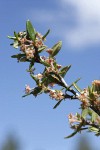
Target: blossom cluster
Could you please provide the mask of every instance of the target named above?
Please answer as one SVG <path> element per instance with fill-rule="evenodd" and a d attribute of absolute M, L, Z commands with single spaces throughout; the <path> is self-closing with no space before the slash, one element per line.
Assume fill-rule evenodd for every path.
<path fill-rule="evenodd" d="M 87 88 L 82 91 L 78 98 L 79 98 L 82 103 L 81 107 L 82 105 L 82 109 L 84 109 L 91 106 L 95 108 L 96 110 L 100 111 L 100 80 L 95 80 L 92 82 L 92 86 Z"/>
<path fill-rule="evenodd" d="M 38 49 L 43 46 L 45 46 L 42 39 L 43 36 L 38 32 L 36 34 L 36 38 L 34 42 L 30 39 L 27 39 L 27 34 L 24 32 L 19 32 L 18 35 L 19 35 L 18 40 L 20 46 L 20 50 L 24 53 L 26 54 L 26 58 L 29 59 L 34 58 L 35 50 L 35 48 L 39 48 Z"/>
<path fill-rule="evenodd" d="M 100 135 L 100 80 L 93 80 L 92 85 L 82 90 L 78 87 L 77 83 L 79 79 L 70 84 L 66 83 L 65 79 L 64 78 L 67 73 L 71 67 L 71 65 L 65 66 L 63 66 L 57 63 L 56 56 L 59 52 L 60 51 L 62 46 L 62 42 L 60 41 L 58 42 L 50 48 L 47 47 L 44 43 L 48 34 L 49 34 L 50 30 L 49 30 L 43 35 L 36 31 L 29 20 L 26 23 L 26 31 L 16 33 L 15 31 L 14 33 L 14 37 L 9 36 L 9 38 L 14 40 L 13 44 L 11 44 L 14 48 L 18 48 L 20 49 L 20 53 L 16 55 L 13 55 L 12 58 L 17 58 L 18 62 L 28 62 L 30 67 L 26 70 L 29 72 L 30 76 L 35 82 L 35 87 L 32 88 L 28 85 L 25 86 L 25 94 L 23 97 L 33 94 L 31 95 L 35 96 L 35 97 L 43 93 L 48 93 L 51 99 L 58 101 L 54 107 L 55 109 L 62 101 L 66 99 L 75 100 L 79 100 L 81 104 L 80 105 L 81 113 L 76 113 L 74 116 L 71 112 L 68 116 L 69 122 L 71 126 L 71 128 L 75 130 L 71 135 L 66 138 L 71 137 L 75 135 L 76 133 L 86 129 L 91 132 L 95 132 L 96 135 Z M 37 63 L 43 66 L 43 71 L 40 72 L 36 74 L 35 72 L 36 68 L 35 67 Z M 46 51 L 46 57 L 44 54 Z"/>

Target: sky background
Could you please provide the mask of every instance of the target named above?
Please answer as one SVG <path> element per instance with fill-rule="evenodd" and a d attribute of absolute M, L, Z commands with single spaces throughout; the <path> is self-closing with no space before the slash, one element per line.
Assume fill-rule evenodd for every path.
<path fill-rule="evenodd" d="M 49 96 L 44 94 L 39 96 L 36 98 L 30 96 L 23 99 L 22 96 L 24 94 L 24 90 L 25 84 L 30 84 L 30 86 L 34 86 L 33 82 L 26 71 L 28 64 L 21 63 L 19 64 L 15 59 L 11 59 L 11 55 L 16 54 L 17 50 L 13 49 L 10 45 L 11 41 L 6 37 L 9 35 L 13 35 L 13 31 L 19 32 L 25 30 L 26 19 L 30 19 L 36 30 L 44 34 L 50 27 L 51 32 L 48 36 L 46 43 L 50 48 L 61 39 L 63 43 L 62 49 L 57 58 L 59 64 L 66 65 L 72 64 L 72 67 L 65 79 L 69 84 L 74 81 L 79 77 L 83 78 L 79 82 L 80 87 L 84 88 L 91 84 L 94 79 L 100 79 L 100 69 L 99 65 L 100 61 L 100 0 L 58 0 L 60 1 L 54 0 L 21 0 L 1 0 L 0 3 L 0 69 L 0 133 L 0 147 L 2 143 L 6 138 L 8 134 L 13 133 L 19 140 L 22 146 L 21 150 L 70 150 L 74 149 L 78 142 L 81 135 L 77 135 L 70 139 L 64 141 L 64 137 L 68 135 L 73 131 L 69 127 L 67 116 L 70 112 L 74 113 L 79 111 L 79 103 L 75 102 L 67 101 L 63 102 L 56 110 L 53 110 L 53 106 L 54 106 L 56 102 L 50 99 Z M 89 133 L 87 136 L 94 150 L 98 150 L 100 146 L 99 137 L 98 138 L 93 135 Z"/>

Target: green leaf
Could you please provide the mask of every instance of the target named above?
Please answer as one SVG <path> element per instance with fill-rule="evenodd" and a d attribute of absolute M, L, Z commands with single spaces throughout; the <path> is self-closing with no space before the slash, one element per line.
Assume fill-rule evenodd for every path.
<path fill-rule="evenodd" d="M 9 39 L 15 40 L 16 38 L 17 37 L 7 36 Z"/>
<path fill-rule="evenodd" d="M 65 137 L 65 139 L 70 138 L 77 134 L 78 131 L 76 129 L 76 131 L 69 135 L 70 136 Z"/>
<path fill-rule="evenodd" d="M 26 94 L 22 96 L 23 98 L 32 94 L 33 93 L 30 93 Z"/>
<path fill-rule="evenodd" d="M 36 32 L 34 28 L 29 20 L 27 20 L 26 23 L 26 27 L 27 33 L 28 33 L 31 40 L 35 41 L 36 36 Z"/>
<path fill-rule="evenodd" d="M 13 58 L 17 58 L 19 61 L 23 56 L 24 58 L 25 54 L 20 54 L 20 53 L 16 55 L 14 55 L 10 56 Z"/>
<path fill-rule="evenodd" d="M 49 67 L 51 65 L 47 63 L 40 57 L 40 63 L 44 65 L 45 66 Z"/>
<path fill-rule="evenodd" d="M 26 62 L 27 60 L 26 56 L 23 56 L 25 57 L 21 57 L 19 60 L 18 58 L 19 62 Z"/>
<path fill-rule="evenodd" d="M 91 121 L 94 122 L 95 122 L 96 119 L 98 115 L 93 111 L 92 112 Z"/>
<path fill-rule="evenodd" d="M 32 59 L 29 66 L 29 70 L 31 70 L 34 65 L 35 61 L 35 59 L 33 57 Z"/>
<path fill-rule="evenodd" d="M 18 39 L 18 35 L 14 30 L 14 35 L 16 38 L 17 41 Z"/>
<path fill-rule="evenodd" d="M 50 28 L 42 38 L 44 40 L 50 32 Z"/>
<path fill-rule="evenodd" d="M 82 128 L 81 128 L 84 124 L 84 122 L 81 122 L 78 126 L 76 130 L 74 131 L 76 132 L 74 132 L 70 135 L 66 137 L 65 138 L 65 139 L 68 138 L 72 137 L 76 134 L 82 130 Z"/>
<path fill-rule="evenodd" d="M 83 91 L 78 87 L 76 83 L 74 81 L 73 85 L 76 90 L 80 93 Z"/>
<path fill-rule="evenodd" d="M 63 100 L 59 100 L 59 102 L 57 102 L 57 104 L 52 108 L 54 109 L 58 107 L 62 101 Z"/>
<path fill-rule="evenodd" d="M 31 77 L 38 85 L 39 81 L 33 74 L 30 74 Z"/>
<path fill-rule="evenodd" d="M 45 46 L 43 46 L 39 48 L 38 51 L 40 53 L 48 47 Z"/>
<path fill-rule="evenodd" d="M 66 66 L 61 69 L 59 73 L 62 77 L 65 77 L 66 74 L 71 67 L 71 65 L 67 66 Z"/>
<path fill-rule="evenodd" d="M 90 126 L 88 129 L 89 129 L 89 131 L 97 133 L 99 132 L 99 129 L 95 127 Z"/>
<path fill-rule="evenodd" d="M 49 73 L 48 77 L 51 82 L 51 83 L 55 83 L 60 85 L 60 82 L 58 78 L 57 79 L 54 75 L 50 75 Z"/>
<path fill-rule="evenodd" d="M 14 40 L 13 47 L 17 49 L 19 46 L 18 40 Z"/>
<path fill-rule="evenodd" d="M 81 117 L 82 115 L 82 118 L 86 119 L 87 116 L 89 112 L 89 109 L 83 109 L 82 112 Z"/>
<path fill-rule="evenodd" d="M 42 87 L 35 87 L 33 91 L 30 93 L 33 94 L 36 98 L 37 95 L 42 93 Z"/>
<path fill-rule="evenodd" d="M 51 55 L 49 56 L 53 57 L 58 54 L 58 53 L 60 50 L 62 46 L 62 41 L 60 41 L 52 47 L 53 50 Z"/>

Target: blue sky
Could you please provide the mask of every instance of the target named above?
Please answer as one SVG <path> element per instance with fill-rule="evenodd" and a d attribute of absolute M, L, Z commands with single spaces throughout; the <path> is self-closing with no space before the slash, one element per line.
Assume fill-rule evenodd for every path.
<path fill-rule="evenodd" d="M 43 35 L 50 27 L 51 32 L 47 39 L 46 44 L 50 47 L 60 40 L 62 40 L 63 44 L 62 49 L 57 58 L 58 62 L 63 65 L 67 65 L 72 64 L 72 67 L 65 79 L 69 84 L 73 81 L 79 77 L 83 78 L 79 81 L 79 85 L 83 88 L 90 84 L 95 79 L 100 79 L 100 69 L 99 67 L 100 59 L 100 0 L 83 0 L 85 1 L 77 0 L 54 0 L 40 0 L 21 0 L 23 1 L 17 0 L 1 0 L 0 9 L 0 61 L 1 59 L 0 68 L 0 79 L 1 83 L 0 90 L 0 145 L 4 141 L 6 137 L 9 132 L 13 132 L 20 140 L 22 144 L 22 148 L 25 150 L 66 150 L 66 149 L 70 150 L 74 148 L 80 137 L 80 135 L 76 135 L 73 139 L 64 140 L 64 137 L 72 132 L 69 127 L 67 117 L 68 113 L 78 111 L 79 105 L 77 102 L 73 102 L 67 101 L 62 103 L 58 109 L 54 110 L 52 109 L 56 102 L 52 100 L 46 95 L 42 95 L 36 98 L 31 96 L 23 99 L 22 96 L 24 94 L 24 90 L 25 84 L 31 84 L 29 85 L 34 86 L 33 82 L 30 78 L 26 71 L 28 64 L 24 64 L 22 63 L 18 64 L 16 60 L 10 58 L 10 56 L 17 53 L 17 50 L 13 49 L 10 45 L 11 41 L 7 39 L 7 35 L 13 35 L 14 30 L 17 32 L 25 30 L 25 23 L 27 19 L 30 19 L 37 31 L 41 32 Z M 91 134 L 87 134 L 91 143 L 95 142 L 96 146 L 93 145 L 94 149 L 99 148 L 99 138 L 95 137 Z"/>

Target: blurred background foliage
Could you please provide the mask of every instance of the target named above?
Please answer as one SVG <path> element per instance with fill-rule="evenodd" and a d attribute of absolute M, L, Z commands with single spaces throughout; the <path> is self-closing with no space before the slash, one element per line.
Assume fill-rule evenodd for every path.
<path fill-rule="evenodd" d="M 16 137 L 14 134 L 8 134 L 4 141 L 2 143 L 0 147 L 0 150 L 22 150 L 21 146 L 22 148 L 22 145 L 19 139 L 17 138 Z M 94 150 L 94 147 L 93 149 L 89 141 L 88 137 L 84 136 L 81 135 L 80 138 L 77 139 L 77 142 L 74 148 L 74 150 Z M 37 149 L 34 149 L 32 146 L 32 150 L 35 150 Z M 68 150 L 68 146 L 66 149 Z"/>

